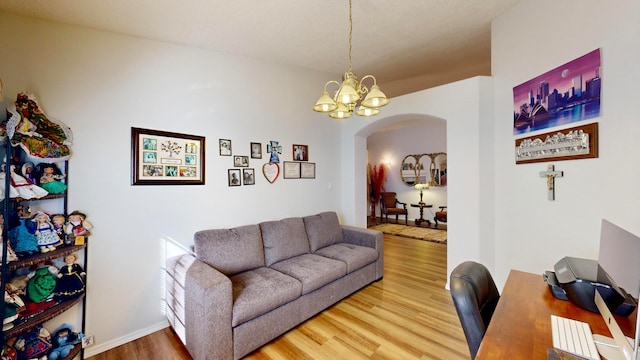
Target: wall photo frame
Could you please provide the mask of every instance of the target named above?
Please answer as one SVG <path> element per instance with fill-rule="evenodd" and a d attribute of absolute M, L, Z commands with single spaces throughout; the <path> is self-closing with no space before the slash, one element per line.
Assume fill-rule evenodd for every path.
<path fill-rule="evenodd" d="M 569 160 L 592 158 L 598 158 L 598 123 L 589 124 L 540 134 L 515 140 L 515 156 L 516 164 L 535 163 L 539 162 Z"/>
<path fill-rule="evenodd" d="M 301 171 L 300 162 L 294 162 L 284 161 L 283 164 L 284 164 L 283 168 L 283 178 L 286 179 L 299 179 L 301 176 Z"/>
<path fill-rule="evenodd" d="M 232 141 L 229 139 L 219 139 L 219 152 L 220 156 L 231 156 L 232 154 Z"/>
<path fill-rule="evenodd" d="M 255 185 L 255 172 L 254 168 L 251 168 L 247 169 L 243 169 L 243 185 Z"/>
<path fill-rule="evenodd" d="M 228 186 L 240 186 L 241 184 L 241 176 L 240 178 L 241 170 L 239 169 L 228 169 Z"/>
<path fill-rule="evenodd" d="M 316 165 L 317 164 L 313 163 L 308 162 L 310 163 L 300 163 L 301 171 L 300 169 L 301 176 L 299 176 L 303 179 L 315 179 L 316 175 Z"/>
<path fill-rule="evenodd" d="M 131 163 L 132 185 L 205 185 L 205 137 L 202 136 L 131 127 Z"/>
<path fill-rule="evenodd" d="M 241 156 L 235 155 L 233 156 L 234 160 L 234 166 L 237 167 L 248 167 L 249 165 L 249 157 L 247 156 Z"/>
<path fill-rule="evenodd" d="M 293 160 L 296 161 L 308 161 L 309 159 L 308 150 L 308 145 L 293 144 L 292 148 L 293 152 Z"/>
<path fill-rule="evenodd" d="M 262 147 L 261 149 L 262 144 L 258 142 L 251 142 L 250 144 L 250 148 L 251 158 L 260 159 L 262 159 Z"/>

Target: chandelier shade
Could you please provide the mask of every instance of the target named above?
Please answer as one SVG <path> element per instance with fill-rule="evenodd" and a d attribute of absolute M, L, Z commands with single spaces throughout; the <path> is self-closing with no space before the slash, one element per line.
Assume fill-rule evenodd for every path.
<path fill-rule="evenodd" d="M 366 75 L 360 81 L 352 70 L 352 30 L 353 26 L 352 17 L 352 2 L 349 0 L 349 23 L 350 27 L 349 38 L 349 70 L 343 74 L 342 82 L 331 80 L 327 82 L 321 95 L 313 107 L 313 110 L 317 112 L 328 113 L 330 117 L 337 119 L 342 119 L 350 117 L 355 112 L 357 115 L 366 117 L 370 116 L 374 116 L 380 113 L 379 108 L 388 104 L 389 100 L 381 90 L 377 84 L 376 78 L 372 75 Z M 336 84 L 338 87 L 332 97 L 327 90 L 328 84 Z M 364 83 L 365 79 L 371 79 L 374 83 L 368 88 Z"/>

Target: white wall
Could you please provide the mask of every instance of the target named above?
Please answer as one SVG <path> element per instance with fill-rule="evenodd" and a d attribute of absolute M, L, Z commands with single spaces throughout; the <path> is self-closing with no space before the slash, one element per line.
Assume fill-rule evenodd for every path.
<path fill-rule="evenodd" d="M 496 259 L 494 275 L 502 284 L 512 268 L 538 273 L 552 269 L 555 262 L 564 256 L 597 258 L 598 252 L 601 219 L 605 218 L 633 233 L 640 234 L 640 188 L 637 183 L 640 176 L 640 168 L 637 158 L 637 144 L 640 137 L 640 123 L 635 105 L 640 97 L 639 85 L 640 81 L 640 2 L 633 0 L 614 1 L 582 0 L 561 1 L 545 0 L 540 1 L 524 0 L 494 22 L 492 28 L 492 73 L 495 80 L 495 203 Z M 567 161 L 553 161 L 515 166 L 513 152 L 515 138 L 512 134 L 512 87 L 596 49 L 601 48 L 602 74 L 602 116 L 594 120 L 599 123 L 599 158 Z M 556 180 L 556 201 L 547 200 L 545 181 L 537 173 L 546 169 L 547 164 L 554 164 L 557 170 L 564 170 L 564 177 Z"/>
<path fill-rule="evenodd" d="M 215 227 L 227 227 L 332 210 L 340 212 L 340 122 L 313 112 L 311 108 L 326 81 L 334 76 L 191 48 L 0 14 L 0 72 L 6 88 L 7 99 L 0 106 L 0 114 L 17 92 L 26 90 L 36 95 L 46 115 L 70 125 L 75 137 L 70 164 L 69 210 L 84 210 L 95 227 L 89 246 L 87 334 L 95 335 L 96 344 L 86 352 L 90 355 L 166 325 L 161 308 L 161 244 L 168 236 L 186 245 L 192 244 L 193 231 Z M 206 186 L 130 186 L 131 126 L 206 136 Z M 265 155 L 262 160 L 250 159 L 250 166 L 256 170 L 256 186 L 227 187 L 227 169 L 233 167 L 232 158 L 218 156 L 218 138 L 232 139 L 234 154 L 249 155 L 250 142 L 262 142 L 264 147 L 271 140 L 278 140 L 283 147 L 281 160 L 292 160 L 292 144 L 309 144 L 309 160 L 317 164 L 316 180 L 278 180 L 270 185 L 262 175 L 261 166 L 270 160 Z"/>
<path fill-rule="evenodd" d="M 385 191 L 396 192 L 398 200 L 407 204 L 409 221 L 419 217 L 419 208 L 411 207 L 410 204 L 418 202 L 420 198 L 419 191 L 412 186 L 408 186 L 402 181 L 400 173 L 401 163 L 405 156 L 415 154 L 446 152 L 446 121 L 424 116 L 424 119 L 415 119 L 408 122 L 403 122 L 400 126 L 375 132 L 367 138 L 367 144 L 368 162 L 373 165 L 384 165 L 387 172 L 386 180 L 384 184 Z M 433 221 L 433 211 L 438 210 L 438 206 L 447 206 L 447 186 L 443 187 L 433 187 L 423 190 L 423 202 L 434 205 L 431 213 L 428 209 L 424 209 L 424 218 Z M 380 207 L 376 203 L 376 214 L 380 217 Z M 426 159 L 422 158 L 423 164 Z"/>

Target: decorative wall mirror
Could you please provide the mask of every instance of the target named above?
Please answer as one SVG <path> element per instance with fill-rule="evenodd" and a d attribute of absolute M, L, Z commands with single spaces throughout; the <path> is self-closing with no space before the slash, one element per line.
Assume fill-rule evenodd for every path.
<path fill-rule="evenodd" d="M 413 154 L 405 156 L 402 162 L 400 173 L 402 181 L 408 186 L 413 186 L 418 183 L 426 184 L 427 182 L 431 186 L 446 186 L 447 166 L 446 153 L 432 153 L 430 154 Z"/>

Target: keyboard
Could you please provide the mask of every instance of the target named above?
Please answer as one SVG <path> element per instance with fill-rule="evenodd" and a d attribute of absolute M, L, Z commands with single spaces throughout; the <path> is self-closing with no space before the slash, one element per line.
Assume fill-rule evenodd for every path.
<path fill-rule="evenodd" d="M 567 352 L 571 354 L 589 359 L 600 360 L 600 357 L 596 347 L 590 327 L 587 323 L 562 317 L 551 315 L 551 320 L 553 341 L 553 345 L 556 349 Z"/>

